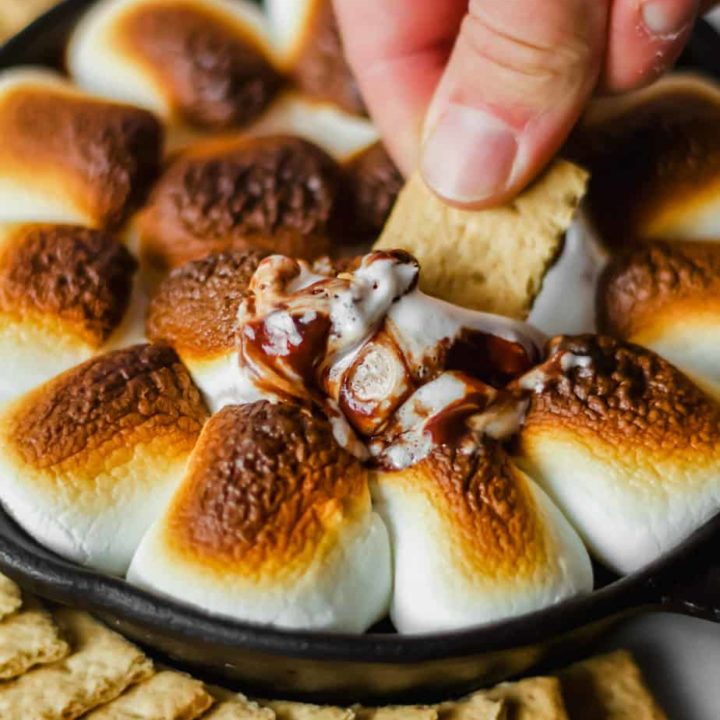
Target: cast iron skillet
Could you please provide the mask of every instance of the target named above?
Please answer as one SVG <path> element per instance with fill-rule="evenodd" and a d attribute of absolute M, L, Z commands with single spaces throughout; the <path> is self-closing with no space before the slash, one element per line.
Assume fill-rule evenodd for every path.
<path fill-rule="evenodd" d="M 715 518 L 669 555 L 636 574 L 618 580 L 597 567 L 600 588 L 589 595 L 526 616 L 460 632 L 404 637 L 376 631 L 360 637 L 281 631 L 213 617 L 177 602 L 157 598 L 118 579 L 87 570 L 60 558 L 35 542 L 0 509 L 0 568 L 27 589 L 50 600 L 92 611 L 128 636 L 209 679 L 235 682 L 238 687 L 255 693 L 332 702 L 430 701 L 462 693 L 524 672 L 531 667 L 567 661 L 616 621 L 642 608 L 665 609 L 720 621 L 720 564 L 716 566 L 720 544 L 720 516 Z M 27 63 L 58 63 L 68 30 L 92 0 L 66 0 L 0 49 L 0 68 Z M 720 41 L 708 24 L 698 26 L 684 63 L 720 76 Z"/>

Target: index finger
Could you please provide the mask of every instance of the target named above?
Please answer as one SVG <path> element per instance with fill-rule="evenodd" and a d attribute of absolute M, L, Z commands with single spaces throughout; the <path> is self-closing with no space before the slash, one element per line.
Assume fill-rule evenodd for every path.
<path fill-rule="evenodd" d="M 429 104 L 448 59 L 467 8 L 466 0 L 334 0 L 348 59 L 355 73 L 366 103 L 395 161 L 406 174 L 414 170 L 418 162 L 423 121 Z"/>

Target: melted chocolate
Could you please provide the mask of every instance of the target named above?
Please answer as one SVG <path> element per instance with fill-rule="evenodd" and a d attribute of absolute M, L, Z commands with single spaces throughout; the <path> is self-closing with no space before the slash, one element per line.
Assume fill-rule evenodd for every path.
<path fill-rule="evenodd" d="M 254 321 L 247 324 L 242 334 L 242 350 L 247 356 L 258 359 L 277 376 L 286 378 L 290 384 L 300 385 L 311 392 L 315 391 L 318 368 L 326 354 L 331 323 L 329 317 L 318 313 L 308 319 L 306 315 L 296 315 L 288 314 L 288 319 L 293 325 L 294 332 L 279 343 L 265 319 Z M 292 335 L 296 335 L 298 341 L 294 343 Z M 273 392 L 278 388 L 268 387 Z"/>
<path fill-rule="evenodd" d="M 448 349 L 443 365 L 443 370 L 455 370 L 466 373 L 494 387 L 502 387 L 529 370 L 532 366 L 534 359 L 529 357 L 523 347 L 516 343 L 510 342 L 500 337 L 474 330 L 464 329 Z"/>
<path fill-rule="evenodd" d="M 437 408 L 424 431 L 429 432 L 435 444 L 452 444 L 468 433 L 467 419 L 485 411 L 498 392 L 491 386 L 502 387 L 530 369 L 533 360 L 521 345 L 481 331 L 463 329 L 454 341 L 441 342 L 433 352 L 433 367 L 419 379 L 408 358 L 403 350 L 402 328 L 385 325 L 388 309 L 404 295 L 413 291 L 417 283 L 417 262 L 404 251 L 377 252 L 364 256 L 354 277 L 312 277 L 307 266 L 287 258 L 271 257 L 262 262 L 251 281 L 249 294 L 240 311 L 240 363 L 258 389 L 285 400 L 315 405 L 335 417 L 339 411 L 349 424 L 376 447 L 387 447 L 387 443 L 411 431 L 414 420 L 411 410 L 404 420 L 396 420 L 395 414 L 420 386 L 451 370 L 464 384 L 463 397 L 443 408 L 436 391 L 431 390 L 432 406 Z M 493 425 L 493 435 L 498 422 L 486 415 L 485 420 Z"/>
<path fill-rule="evenodd" d="M 479 391 L 475 393 L 471 393 L 449 405 L 427 422 L 425 429 L 431 436 L 435 445 L 457 447 L 461 440 L 468 435 L 468 427 L 467 423 L 470 417 L 482 412 L 487 408 L 489 400 L 487 392 Z"/>
<path fill-rule="evenodd" d="M 404 356 L 390 334 L 383 329 L 372 338 L 359 353 L 356 360 L 343 376 L 339 393 L 338 404 L 344 415 L 356 430 L 367 436 L 375 435 L 385 426 L 398 407 L 409 397 L 416 387 Z M 356 386 L 358 374 L 366 370 L 366 362 L 372 353 L 382 353 L 388 362 L 394 362 L 396 367 L 401 367 L 401 376 L 392 388 L 384 388 L 385 392 L 378 396 L 368 397 L 359 397 Z M 382 377 L 373 378 L 375 384 L 384 382 Z M 379 368 L 379 371 L 392 372 L 392 368 Z"/>

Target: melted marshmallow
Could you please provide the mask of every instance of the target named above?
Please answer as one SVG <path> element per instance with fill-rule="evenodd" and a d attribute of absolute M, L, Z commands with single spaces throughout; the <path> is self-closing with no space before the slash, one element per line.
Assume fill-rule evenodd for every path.
<path fill-rule="evenodd" d="M 356 455 L 363 456 L 357 433 L 373 439 L 373 452 L 391 467 L 403 467 L 426 456 L 438 441 L 437 428 L 450 420 L 460 436 L 468 433 L 465 421 L 472 417 L 475 433 L 503 437 L 516 431 L 523 413 L 515 398 L 489 410 L 487 406 L 499 393 L 479 380 L 483 363 L 494 363 L 483 356 L 482 345 L 468 347 L 471 367 L 477 355 L 477 373 L 460 367 L 461 372 L 446 372 L 452 350 L 470 331 L 500 344 L 499 356 L 511 350 L 511 370 L 519 352 L 521 362 L 528 366 L 538 358 L 544 336 L 526 324 L 498 316 L 457 307 L 417 291 L 418 265 L 412 257 L 402 252 L 375 252 L 365 257 L 356 271 L 329 278 L 313 274 L 304 263 L 275 255 L 263 261 L 252 279 L 249 296 L 239 310 L 239 394 L 254 386 L 256 394 L 274 401 L 291 399 L 320 405 L 332 420 L 337 441 Z"/>
<path fill-rule="evenodd" d="M 528 322 L 548 335 L 596 332 L 595 307 L 598 280 L 609 259 L 609 254 L 603 247 L 596 233 L 585 216 L 581 213 L 568 230 L 561 255 L 545 276 L 541 290 L 534 302 Z"/>

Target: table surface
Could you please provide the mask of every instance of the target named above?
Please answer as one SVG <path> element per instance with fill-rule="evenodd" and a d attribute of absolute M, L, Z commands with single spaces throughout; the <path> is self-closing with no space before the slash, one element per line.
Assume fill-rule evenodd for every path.
<path fill-rule="evenodd" d="M 624 648 L 630 649 L 635 655 L 651 688 L 670 718 L 680 720 L 718 720 L 720 716 L 720 624 L 666 613 L 650 613 L 630 619 L 610 633 L 598 649 L 605 650 Z"/>

